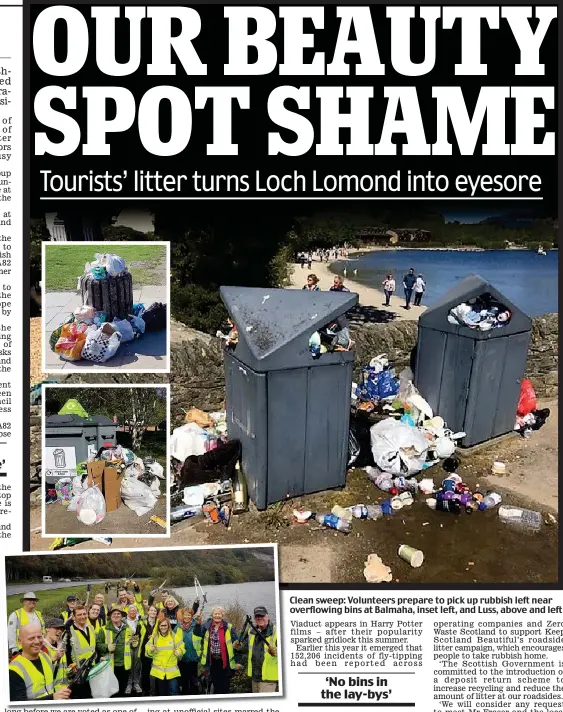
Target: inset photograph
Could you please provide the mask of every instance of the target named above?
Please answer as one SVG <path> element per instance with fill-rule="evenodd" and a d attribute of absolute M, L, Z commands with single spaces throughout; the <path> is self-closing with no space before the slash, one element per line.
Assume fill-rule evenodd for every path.
<path fill-rule="evenodd" d="M 66 243 L 43 243 L 43 369 L 45 373 L 65 371 L 126 373 L 130 371 L 148 373 L 169 371 L 169 314 L 170 294 L 169 243 L 160 242 L 90 243 Z"/>
<path fill-rule="evenodd" d="M 145 549 L 132 552 L 121 550 L 104 553 L 73 552 L 66 554 L 23 555 L 6 558 L 6 606 L 8 617 L 9 678 L 10 702 L 19 703 L 134 697 L 138 699 L 206 695 L 280 695 L 281 652 L 278 644 L 279 601 L 277 547 L 271 544 L 246 547 L 175 548 L 168 551 Z"/>
<path fill-rule="evenodd" d="M 43 454 L 42 459 L 43 499 L 42 536 L 54 537 L 167 536 L 169 532 L 168 513 L 168 478 L 167 425 L 169 417 L 169 385 L 156 386 L 120 385 L 43 386 Z"/>

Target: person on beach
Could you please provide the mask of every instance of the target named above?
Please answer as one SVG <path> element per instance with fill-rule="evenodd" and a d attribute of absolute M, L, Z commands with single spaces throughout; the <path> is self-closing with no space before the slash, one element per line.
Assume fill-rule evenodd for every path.
<path fill-rule="evenodd" d="M 314 274 L 309 274 L 307 278 L 307 282 L 302 289 L 312 292 L 313 291 L 320 291 L 320 287 L 318 286 L 319 278 Z"/>
<path fill-rule="evenodd" d="M 418 274 L 414 287 L 414 306 L 420 306 L 422 297 L 426 287 L 422 274 Z"/>
<path fill-rule="evenodd" d="M 329 292 L 330 291 L 349 292 L 350 290 L 344 286 L 343 279 L 338 275 L 334 275 L 333 285 L 329 288 Z"/>
<path fill-rule="evenodd" d="M 390 272 L 385 279 L 382 284 L 385 295 L 386 300 L 384 306 L 389 307 L 391 298 L 396 288 L 396 284 L 392 274 Z"/>
<path fill-rule="evenodd" d="M 406 302 L 405 307 L 407 310 L 410 309 L 410 303 L 412 296 L 413 290 L 416 280 L 414 268 L 410 268 L 407 274 L 403 278 L 403 284 Z"/>
<path fill-rule="evenodd" d="M 307 256 L 307 261 L 308 269 L 310 270 L 312 267 L 312 263 L 313 257 L 310 251 Z"/>

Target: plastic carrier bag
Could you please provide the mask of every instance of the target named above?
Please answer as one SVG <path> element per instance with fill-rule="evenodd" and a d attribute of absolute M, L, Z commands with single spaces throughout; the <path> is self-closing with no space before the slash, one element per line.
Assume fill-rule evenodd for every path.
<path fill-rule="evenodd" d="M 121 336 L 121 342 L 125 343 L 131 341 L 135 338 L 135 331 L 132 324 L 127 320 L 122 320 L 116 317 L 114 319 L 112 324 L 116 330 Z"/>
<path fill-rule="evenodd" d="M 390 418 L 374 424 L 370 430 L 371 446 L 374 462 L 381 470 L 395 475 L 408 474 L 414 474 L 422 470 L 425 462 L 428 446 L 428 441 L 423 433 L 418 429 Z"/>
<path fill-rule="evenodd" d="M 149 486 L 138 480 L 130 478 L 124 478 L 121 485 L 121 496 L 125 505 L 132 509 L 139 517 L 153 509 L 157 501 L 157 498 Z"/>
<path fill-rule="evenodd" d="M 121 337 L 120 333 L 116 331 L 114 326 L 106 322 L 98 329 L 91 327 L 88 332 L 82 353 L 82 358 L 98 363 L 102 363 L 114 356 L 118 349 L 121 341 Z"/>
<path fill-rule="evenodd" d="M 167 322 L 167 312 L 166 305 L 156 302 L 155 301 L 147 310 L 143 312 L 142 317 L 145 323 L 145 327 L 147 332 L 162 330 L 166 328 Z"/>
<path fill-rule="evenodd" d="M 76 505 L 76 511 L 78 520 L 87 525 L 92 525 L 100 522 L 104 519 L 106 512 L 106 506 L 104 496 L 97 486 L 87 488 L 79 498 Z"/>
<path fill-rule="evenodd" d="M 82 354 L 86 343 L 87 337 L 87 333 L 88 325 L 73 322 L 63 324 L 61 330 L 60 336 L 55 345 L 55 351 L 61 359 L 69 361 L 77 361 L 83 358 Z"/>
<path fill-rule="evenodd" d="M 114 277 L 119 275 L 126 271 L 127 267 L 124 259 L 116 254 L 108 253 L 103 256 L 104 258 L 104 265 L 107 271 L 108 275 Z"/>

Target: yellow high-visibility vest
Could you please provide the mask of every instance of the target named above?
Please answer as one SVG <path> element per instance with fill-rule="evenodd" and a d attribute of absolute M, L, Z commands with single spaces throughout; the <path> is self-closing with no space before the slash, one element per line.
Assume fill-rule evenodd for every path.
<path fill-rule="evenodd" d="M 268 644 L 264 643 L 264 658 L 262 666 L 261 676 L 263 681 L 278 682 L 278 664 L 277 657 L 271 655 L 268 651 L 268 646 L 271 645 L 275 647 L 277 644 L 277 631 L 275 625 L 273 628 L 273 635 L 265 637 Z M 253 647 L 255 643 L 256 635 L 253 631 L 249 637 L 248 662 L 247 673 L 249 677 L 252 677 L 252 657 Z"/>
<path fill-rule="evenodd" d="M 56 646 L 45 643 L 45 649 L 51 661 L 54 672 L 55 666 L 57 669 L 54 682 L 55 686 L 55 692 L 60 690 L 66 688 L 68 684 L 67 679 L 67 671 L 68 665 L 66 651 L 59 660 L 56 660 L 57 650 Z"/>
<path fill-rule="evenodd" d="M 15 611 L 17 620 L 16 629 L 16 639 L 19 651 L 21 651 L 21 646 L 19 642 L 19 632 L 20 628 L 31 623 L 28 615 L 23 607 Z M 33 611 L 37 616 L 39 620 L 43 634 L 45 631 L 45 627 L 43 618 L 41 613 L 37 610 Z"/>
<path fill-rule="evenodd" d="M 74 625 L 71 625 L 69 629 L 71 639 L 72 659 L 75 664 L 79 664 L 82 660 L 90 658 L 95 652 L 96 642 L 96 636 L 93 626 L 89 623 L 87 623 L 88 641 L 86 641 L 83 635 L 78 633 Z"/>
<path fill-rule="evenodd" d="M 164 637 L 159 634 L 152 636 L 148 642 L 146 650 L 148 657 L 152 658 L 151 676 L 161 680 L 173 679 L 180 676 L 178 661 L 185 653 L 185 645 L 183 639 L 183 631 L 179 626 L 174 633 L 170 632 Z M 174 649 L 178 649 L 180 653 L 178 657 L 174 654 Z M 149 647 L 155 645 L 156 650 L 152 653 Z"/>
<path fill-rule="evenodd" d="M 231 635 L 232 625 L 229 622 L 225 631 L 225 641 L 227 649 L 229 665 L 230 669 L 235 669 L 235 658 Z M 200 661 L 202 665 L 208 665 L 207 660 L 209 644 L 210 629 L 207 629 L 204 635 L 202 651 Z"/>
<path fill-rule="evenodd" d="M 32 662 L 20 654 L 13 659 L 9 665 L 9 670 L 19 675 L 25 681 L 27 700 L 39 700 L 54 694 L 54 690 L 53 667 L 49 655 L 41 650 L 39 656 L 43 673 L 42 675 Z"/>

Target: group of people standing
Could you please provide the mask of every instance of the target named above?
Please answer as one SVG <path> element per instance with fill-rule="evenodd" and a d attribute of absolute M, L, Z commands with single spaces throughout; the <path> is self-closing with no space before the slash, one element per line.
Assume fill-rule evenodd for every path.
<path fill-rule="evenodd" d="M 330 249 L 318 249 L 314 251 L 300 252 L 297 255 L 296 261 L 303 269 L 305 264 L 311 269 L 313 260 L 316 260 L 322 263 L 324 261 L 328 263 L 331 259 L 348 258 L 348 246 L 342 247 L 334 247 Z"/>
<path fill-rule="evenodd" d="M 426 284 L 422 274 L 415 275 L 415 268 L 410 268 L 408 272 L 403 278 L 403 286 L 405 298 L 405 308 L 410 309 L 411 300 L 414 294 L 414 306 L 420 306 L 423 295 L 426 289 Z M 389 307 L 392 295 L 396 290 L 396 283 L 392 273 L 388 273 L 386 278 L 382 283 L 386 301 L 383 305 Z"/>
<path fill-rule="evenodd" d="M 277 631 L 264 606 L 254 608 L 254 622 L 248 635 L 238 637 L 233 625 L 225 620 L 225 610 L 219 606 L 212 607 L 210 617 L 205 621 L 197 599 L 191 607 L 182 607 L 168 590 L 154 591 L 143 601 L 139 585 L 131 581 L 133 589 L 122 587 L 117 590 L 117 599 L 111 607 L 106 606 L 103 594 L 97 594 L 89 607 L 72 595 L 67 597 L 66 606 L 58 618 L 45 620 L 37 609 L 38 597 L 31 591 L 23 595 L 21 607 L 11 614 L 8 623 L 10 701 L 92 699 L 89 682 L 71 682 L 72 671 L 85 661 L 109 659 L 120 689 L 113 698 L 134 694 L 144 696 L 201 695 L 199 668 L 203 665 L 203 675 L 211 681 L 210 694 L 229 694 L 232 674 L 243 667 L 235 658 L 245 652 L 249 653 L 245 672 L 252 681 L 252 692 L 275 692 L 278 686 Z"/>

